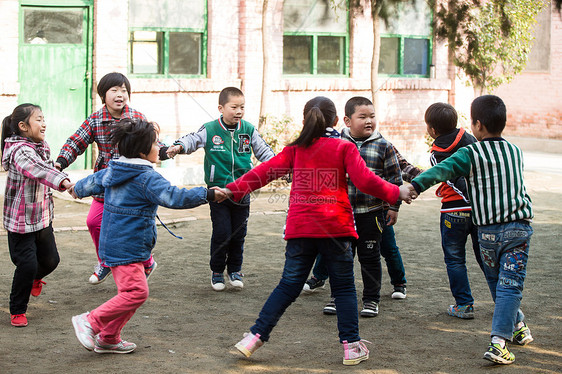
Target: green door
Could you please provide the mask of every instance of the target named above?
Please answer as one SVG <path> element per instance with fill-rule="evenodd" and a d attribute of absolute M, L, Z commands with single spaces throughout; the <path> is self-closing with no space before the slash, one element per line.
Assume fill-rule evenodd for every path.
<path fill-rule="evenodd" d="M 20 23 L 19 76 L 20 88 L 19 103 L 28 102 L 42 106 L 47 126 L 46 137 L 51 149 L 51 158 L 55 160 L 62 146 L 68 137 L 74 133 L 89 113 L 90 92 L 89 33 L 89 10 L 88 6 L 72 7 L 21 6 Z M 81 156 L 71 165 L 71 169 L 91 168 L 90 151 Z"/>

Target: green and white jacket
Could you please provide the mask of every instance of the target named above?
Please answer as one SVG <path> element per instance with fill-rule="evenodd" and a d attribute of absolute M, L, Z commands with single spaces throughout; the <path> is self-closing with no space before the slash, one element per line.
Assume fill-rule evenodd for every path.
<path fill-rule="evenodd" d="M 473 222 L 479 226 L 505 223 L 520 220 L 529 220 L 533 219 L 532 202 L 526 191 L 523 179 L 523 155 L 520 149 L 502 138 L 488 138 L 461 148 L 448 158 L 429 169 L 413 179 L 412 184 L 418 193 L 427 189 L 433 185 L 460 176 L 465 176 L 468 183 L 468 194 L 471 202 Z"/>
<path fill-rule="evenodd" d="M 190 154 L 200 148 L 204 148 L 205 152 L 204 163 L 205 181 L 208 187 L 224 187 L 249 171 L 252 167 L 251 155 L 253 151 L 257 159 L 262 162 L 267 161 L 275 155 L 273 151 L 260 135 L 253 125 L 242 119 L 233 131 L 228 129 L 222 118 L 206 123 L 196 132 L 188 134 L 177 140 L 174 144 L 183 146 L 182 153 Z"/>

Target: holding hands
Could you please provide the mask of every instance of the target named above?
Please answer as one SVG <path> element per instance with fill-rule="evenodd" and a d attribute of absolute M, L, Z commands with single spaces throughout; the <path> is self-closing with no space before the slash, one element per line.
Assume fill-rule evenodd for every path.
<path fill-rule="evenodd" d="M 229 189 L 225 188 L 215 187 L 211 187 L 215 192 L 215 198 L 214 202 L 220 203 L 224 201 L 233 197 L 233 194 Z"/>
<path fill-rule="evenodd" d="M 413 186 L 414 185 L 408 184 L 404 184 L 400 186 L 399 187 L 400 194 L 399 197 L 400 199 L 408 204 L 410 204 L 418 195 Z"/>
<path fill-rule="evenodd" d="M 173 158 L 174 157 L 179 153 L 180 153 L 183 147 L 180 145 L 172 145 L 167 149 L 166 153 L 169 158 Z"/>

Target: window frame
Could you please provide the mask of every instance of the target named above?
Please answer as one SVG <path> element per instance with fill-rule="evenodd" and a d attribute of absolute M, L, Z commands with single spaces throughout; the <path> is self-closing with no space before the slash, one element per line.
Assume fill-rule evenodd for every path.
<path fill-rule="evenodd" d="M 182 28 L 160 27 L 128 27 L 128 72 L 132 77 L 139 78 L 169 78 L 173 77 L 184 78 L 203 78 L 207 76 L 207 46 L 208 14 L 206 11 L 205 16 L 205 26 L 203 29 L 197 28 Z M 201 50 L 200 54 L 201 74 L 169 74 L 169 36 L 171 32 L 197 33 L 201 35 Z M 162 73 L 132 73 L 133 60 L 132 35 L 133 31 L 143 31 L 162 32 L 162 48 L 161 55 Z"/>
<path fill-rule="evenodd" d="M 389 74 L 378 72 L 379 76 L 392 77 L 415 78 L 429 78 L 431 73 L 430 72 L 430 67 L 432 63 L 433 57 L 433 37 L 430 35 L 425 36 L 417 35 L 393 34 L 382 34 L 380 39 L 387 38 L 398 38 L 398 74 Z M 427 67 L 428 65 L 427 74 L 404 74 L 404 57 L 405 39 L 410 39 L 427 40 L 428 42 Z"/>

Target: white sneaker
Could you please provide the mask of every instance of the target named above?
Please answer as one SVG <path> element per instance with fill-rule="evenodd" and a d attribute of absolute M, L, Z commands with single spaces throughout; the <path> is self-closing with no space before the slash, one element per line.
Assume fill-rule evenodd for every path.
<path fill-rule="evenodd" d="M 224 276 L 223 273 L 212 272 L 212 276 L 211 283 L 213 290 L 218 291 L 223 291 L 225 288 Z"/>
<path fill-rule="evenodd" d="M 95 345 L 94 338 L 95 334 L 87 318 L 88 312 L 78 315 L 72 317 L 72 321 L 76 336 L 81 344 L 88 350 L 91 351 L 94 349 Z"/>
<path fill-rule="evenodd" d="M 233 272 L 228 274 L 229 278 L 229 282 L 231 286 L 235 287 L 240 289 L 244 287 L 243 278 L 244 275 L 240 272 Z"/>
<path fill-rule="evenodd" d="M 260 339 L 260 334 L 254 334 L 249 332 L 243 334 L 244 338 L 235 345 L 235 348 L 239 350 L 243 354 L 247 357 L 249 357 L 260 347 L 265 343 Z"/>
<path fill-rule="evenodd" d="M 343 342 L 344 352 L 343 365 L 356 365 L 365 360 L 369 359 L 369 351 L 364 343 L 369 341 L 364 340 L 349 343 L 346 341 Z"/>

